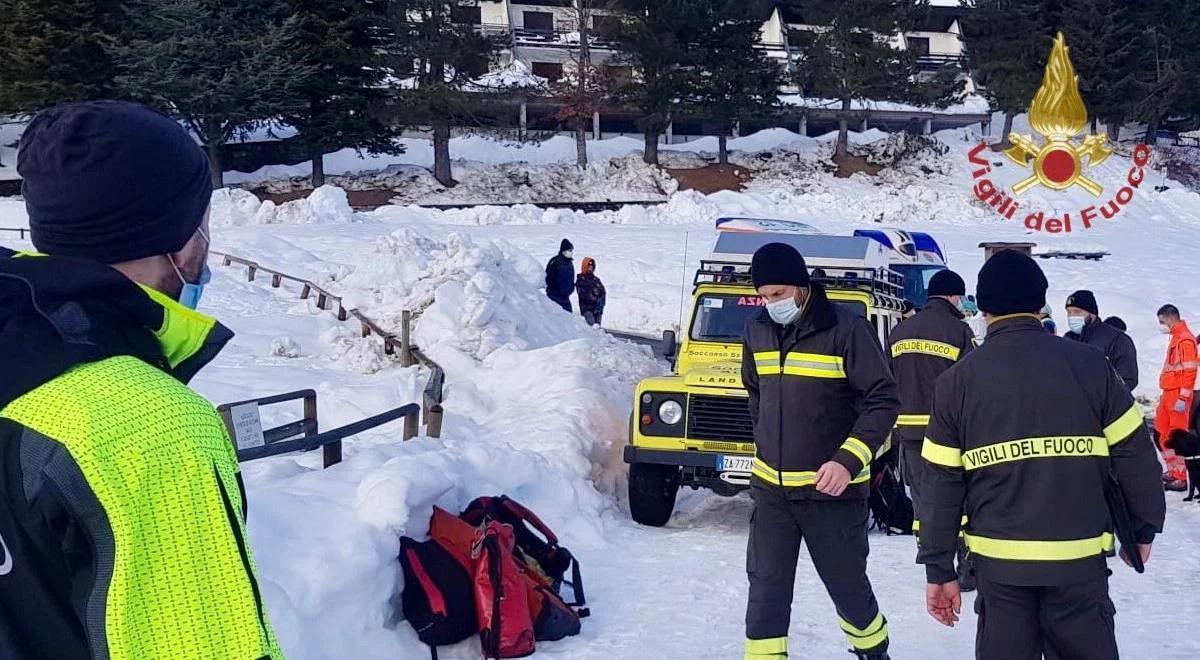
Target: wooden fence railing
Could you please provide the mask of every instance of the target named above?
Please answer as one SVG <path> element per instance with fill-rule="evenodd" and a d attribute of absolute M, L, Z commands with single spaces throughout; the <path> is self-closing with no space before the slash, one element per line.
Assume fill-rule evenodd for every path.
<path fill-rule="evenodd" d="M 241 265 L 246 268 L 247 280 L 253 282 L 260 273 L 270 275 L 272 288 L 280 288 L 285 281 L 300 285 L 300 299 L 308 299 L 315 295 L 318 309 L 334 311 L 341 322 L 352 318 L 359 323 L 362 337 L 378 337 L 382 342 L 386 356 L 398 354 L 401 365 L 407 367 L 419 364 L 430 370 L 430 377 L 423 392 L 421 408 L 427 436 L 440 437 L 443 414 L 443 404 L 445 374 L 441 367 L 419 350 L 411 341 L 412 313 L 408 310 L 402 311 L 402 325 L 399 336 L 387 330 L 356 308 L 347 308 L 341 297 L 308 280 L 266 267 L 255 261 L 222 252 L 213 251 L 211 255 L 220 258 L 223 266 Z M 407 415 L 405 419 L 404 439 L 411 439 L 418 434 L 418 421 L 415 415 Z"/>

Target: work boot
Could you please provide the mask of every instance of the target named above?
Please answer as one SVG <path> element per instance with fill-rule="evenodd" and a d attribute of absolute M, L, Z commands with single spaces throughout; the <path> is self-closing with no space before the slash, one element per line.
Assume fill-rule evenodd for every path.
<path fill-rule="evenodd" d="M 1173 479 L 1164 483 L 1164 490 L 1171 492 L 1185 492 L 1187 489 L 1187 484 L 1186 480 Z"/>
<path fill-rule="evenodd" d="M 886 651 L 880 652 L 867 652 L 849 649 L 849 652 L 856 655 L 857 660 L 891 660 L 890 657 Z"/>

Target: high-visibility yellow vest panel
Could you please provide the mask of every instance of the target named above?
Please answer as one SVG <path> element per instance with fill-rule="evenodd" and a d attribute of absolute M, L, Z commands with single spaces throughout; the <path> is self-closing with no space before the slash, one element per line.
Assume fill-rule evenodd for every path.
<path fill-rule="evenodd" d="M 78 465 L 111 528 L 111 557 L 97 556 L 98 573 L 112 572 L 106 584 L 98 582 L 97 589 L 106 588 L 100 616 L 86 620 L 88 638 L 103 640 L 107 650 L 93 648 L 94 657 L 115 660 L 203 659 L 236 660 L 283 659 L 257 588 L 244 525 L 236 458 L 223 425 L 211 404 L 167 374 L 135 358 L 123 356 L 77 367 L 10 403 L 0 414 L 61 444 Z"/>

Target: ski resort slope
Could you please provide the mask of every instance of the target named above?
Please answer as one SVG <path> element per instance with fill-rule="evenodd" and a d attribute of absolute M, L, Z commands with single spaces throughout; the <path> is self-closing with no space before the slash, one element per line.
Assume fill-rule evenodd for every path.
<path fill-rule="evenodd" d="M 608 291 L 606 327 L 649 334 L 677 326 L 694 267 L 712 242 L 714 218 L 727 215 L 797 219 L 836 234 L 884 223 L 934 233 L 971 289 L 982 259 L 981 240 L 1034 240 L 1041 250 L 1101 249 L 1112 253 L 1099 262 L 1043 260 L 1058 325 L 1065 328 L 1064 299 L 1078 287 L 1095 290 L 1102 314 L 1124 317 L 1140 353 L 1141 393 L 1152 397 L 1166 341 L 1158 332 L 1154 312 L 1164 302 L 1176 303 L 1187 317 L 1200 319 L 1200 294 L 1190 284 L 1193 246 L 1200 237 L 1200 197 L 1175 187 L 1157 194 L 1146 184 L 1119 219 L 1072 236 L 1033 235 L 970 202 L 969 134 L 945 134 L 951 163 L 922 163 L 876 178 L 797 175 L 797 180 L 707 196 L 678 192 L 662 207 L 587 214 L 522 207 L 441 212 L 395 207 L 356 216 L 330 203 L 266 215 L 255 208 L 214 208 L 214 217 L 239 218 L 212 229 L 216 247 L 322 283 L 387 326 L 396 328 L 402 309 L 420 309 L 414 340 L 447 370 L 444 438 L 401 442 L 399 423 L 347 441 L 343 464 L 321 471 L 317 452 L 243 464 L 249 495 L 249 529 L 271 618 L 290 659 L 423 659 L 430 655 L 392 606 L 400 584 L 397 535 L 423 536 L 433 504 L 457 511 L 478 495 L 505 493 L 537 510 L 581 559 L 591 610 L 580 637 L 539 645 L 537 655 L 567 660 L 732 659 L 741 657 L 746 589 L 744 558 L 750 500 L 684 491 L 673 521 L 660 530 L 630 523 L 624 500 L 624 466 L 621 459 L 635 381 L 666 370 L 645 348 L 614 339 L 547 302 L 540 292 L 543 265 L 565 236 L 575 244 L 576 260 L 593 255 Z M 214 261 L 215 277 L 201 306 L 231 326 L 239 336 L 193 384 L 216 403 L 310 387 L 319 392 L 323 430 L 416 400 L 428 374 L 396 364 L 375 343 L 285 288 L 274 290 Z M 1200 506 L 1169 493 L 1167 528 L 1143 577 L 1113 562 L 1113 597 L 1124 658 L 1182 660 L 1200 654 L 1200 643 L 1178 624 L 1200 615 L 1195 567 L 1200 538 Z M 950 660 L 973 658 L 974 622 L 969 595 L 959 627 L 946 630 L 924 612 L 924 582 L 912 538 L 872 534 L 869 572 L 891 631 L 893 657 Z M 800 558 L 790 637 L 794 658 L 849 658 L 832 606 L 805 555 Z M 1068 211 L 1087 201 L 1088 194 L 1056 196 L 1031 191 L 1022 201 Z M 1115 156 L 1093 175 L 1110 190 L 1128 171 L 1129 160 Z M 25 223 L 18 202 L 0 200 L 0 227 Z M 448 660 L 478 659 L 477 641 L 438 651 Z M 266 425 L 287 421 L 282 413 L 269 413 Z M 291 224 L 254 225 L 254 217 Z M 820 148 L 805 141 L 789 148 Z"/>

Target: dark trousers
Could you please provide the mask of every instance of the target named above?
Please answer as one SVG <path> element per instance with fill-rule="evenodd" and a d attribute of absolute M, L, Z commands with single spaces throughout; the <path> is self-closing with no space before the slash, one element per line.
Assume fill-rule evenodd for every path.
<path fill-rule="evenodd" d="M 905 440 L 900 442 L 901 467 L 903 480 L 908 487 L 914 510 L 914 533 L 918 528 L 921 517 L 920 502 L 923 478 L 924 462 L 920 455 L 921 444 Z"/>
<path fill-rule="evenodd" d="M 786 639 L 788 635 L 796 567 L 802 540 L 806 543 L 813 564 L 837 610 L 840 626 L 851 645 L 860 651 L 883 652 L 888 644 L 886 620 L 882 617 L 866 573 L 869 548 L 867 539 L 868 507 L 865 499 L 825 500 L 789 500 L 783 489 L 756 484 L 753 488 L 754 503 L 747 552 L 747 571 L 750 585 L 746 619 L 747 638 L 751 640 Z M 809 651 L 803 657 L 825 657 Z"/>
<path fill-rule="evenodd" d="M 1118 660 L 1118 653 L 1114 630 L 1115 609 L 1108 595 L 1107 575 L 1092 580 L 1063 586 L 1016 586 L 997 583 L 980 576 L 975 607 L 978 618 L 976 649 L 977 660 L 1040 660 L 1043 656 L 1048 660 Z"/>

